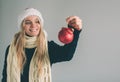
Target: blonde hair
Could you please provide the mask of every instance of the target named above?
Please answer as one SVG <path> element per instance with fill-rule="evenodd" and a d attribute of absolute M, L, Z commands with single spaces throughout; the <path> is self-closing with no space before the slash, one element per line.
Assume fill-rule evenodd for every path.
<path fill-rule="evenodd" d="M 37 44 L 36 49 L 35 55 L 33 59 L 34 59 L 35 64 L 38 68 L 39 74 L 43 73 L 42 72 L 42 67 L 46 64 L 50 64 L 49 59 L 48 53 L 47 40 L 45 33 L 41 24 L 39 35 L 38 33 L 36 44 Z M 25 32 L 23 28 L 24 20 L 21 25 L 21 31 L 15 34 L 15 39 L 14 44 L 16 48 L 16 52 L 18 60 L 18 65 L 21 71 L 21 73 L 23 69 L 26 62 L 26 58 L 25 49 L 24 44 L 25 46 Z"/>

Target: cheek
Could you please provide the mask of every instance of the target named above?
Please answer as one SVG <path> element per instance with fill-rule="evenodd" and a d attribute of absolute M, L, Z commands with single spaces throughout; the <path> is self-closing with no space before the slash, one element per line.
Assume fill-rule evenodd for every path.
<path fill-rule="evenodd" d="M 41 26 L 39 24 L 38 26 L 38 30 L 40 31 L 41 30 Z"/>
<path fill-rule="evenodd" d="M 23 30 L 26 32 L 24 33 L 29 33 L 29 27 L 23 27 Z"/>
<path fill-rule="evenodd" d="M 29 29 L 26 27 L 24 27 L 24 30 L 27 31 Z"/>

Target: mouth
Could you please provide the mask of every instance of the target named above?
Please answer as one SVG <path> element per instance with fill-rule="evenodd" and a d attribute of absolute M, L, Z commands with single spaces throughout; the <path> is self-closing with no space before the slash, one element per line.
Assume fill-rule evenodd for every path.
<path fill-rule="evenodd" d="M 37 29 L 30 29 L 30 32 L 37 32 L 39 30 Z"/>

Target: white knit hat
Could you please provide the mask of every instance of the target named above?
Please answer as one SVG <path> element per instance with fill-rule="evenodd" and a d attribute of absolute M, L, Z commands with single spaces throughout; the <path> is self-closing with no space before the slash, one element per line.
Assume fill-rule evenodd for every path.
<path fill-rule="evenodd" d="M 32 8 L 28 8 L 26 9 L 19 15 L 18 20 L 18 28 L 22 27 L 21 26 L 22 21 L 27 17 L 33 15 L 38 16 L 40 19 L 40 21 L 43 27 L 43 25 L 44 21 L 42 15 L 37 9 Z"/>

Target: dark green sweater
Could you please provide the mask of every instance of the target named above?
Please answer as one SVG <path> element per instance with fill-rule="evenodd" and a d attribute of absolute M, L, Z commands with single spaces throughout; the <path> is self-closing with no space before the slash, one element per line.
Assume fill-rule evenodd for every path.
<path fill-rule="evenodd" d="M 57 44 L 53 41 L 48 41 L 48 49 L 50 61 L 51 66 L 53 66 L 51 65 L 58 62 L 67 61 L 71 60 L 74 54 L 77 44 L 79 37 L 79 33 L 80 35 L 81 30 L 79 31 L 75 30 L 74 33 L 74 38 L 72 42 L 68 44 L 66 44 L 62 46 L 61 46 Z M 29 71 L 29 67 L 31 59 L 35 50 L 35 48 L 29 48 L 31 49 L 26 48 L 25 51 L 27 57 L 27 61 L 24 68 L 23 73 L 22 75 L 21 73 L 21 82 L 29 82 L 28 79 Z M 7 75 L 6 71 L 7 63 L 7 56 L 9 49 L 9 45 L 6 51 L 5 56 L 4 67 L 2 75 L 3 75 L 2 80 L 2 82 L 6 82 L 7 80 Z"/>

